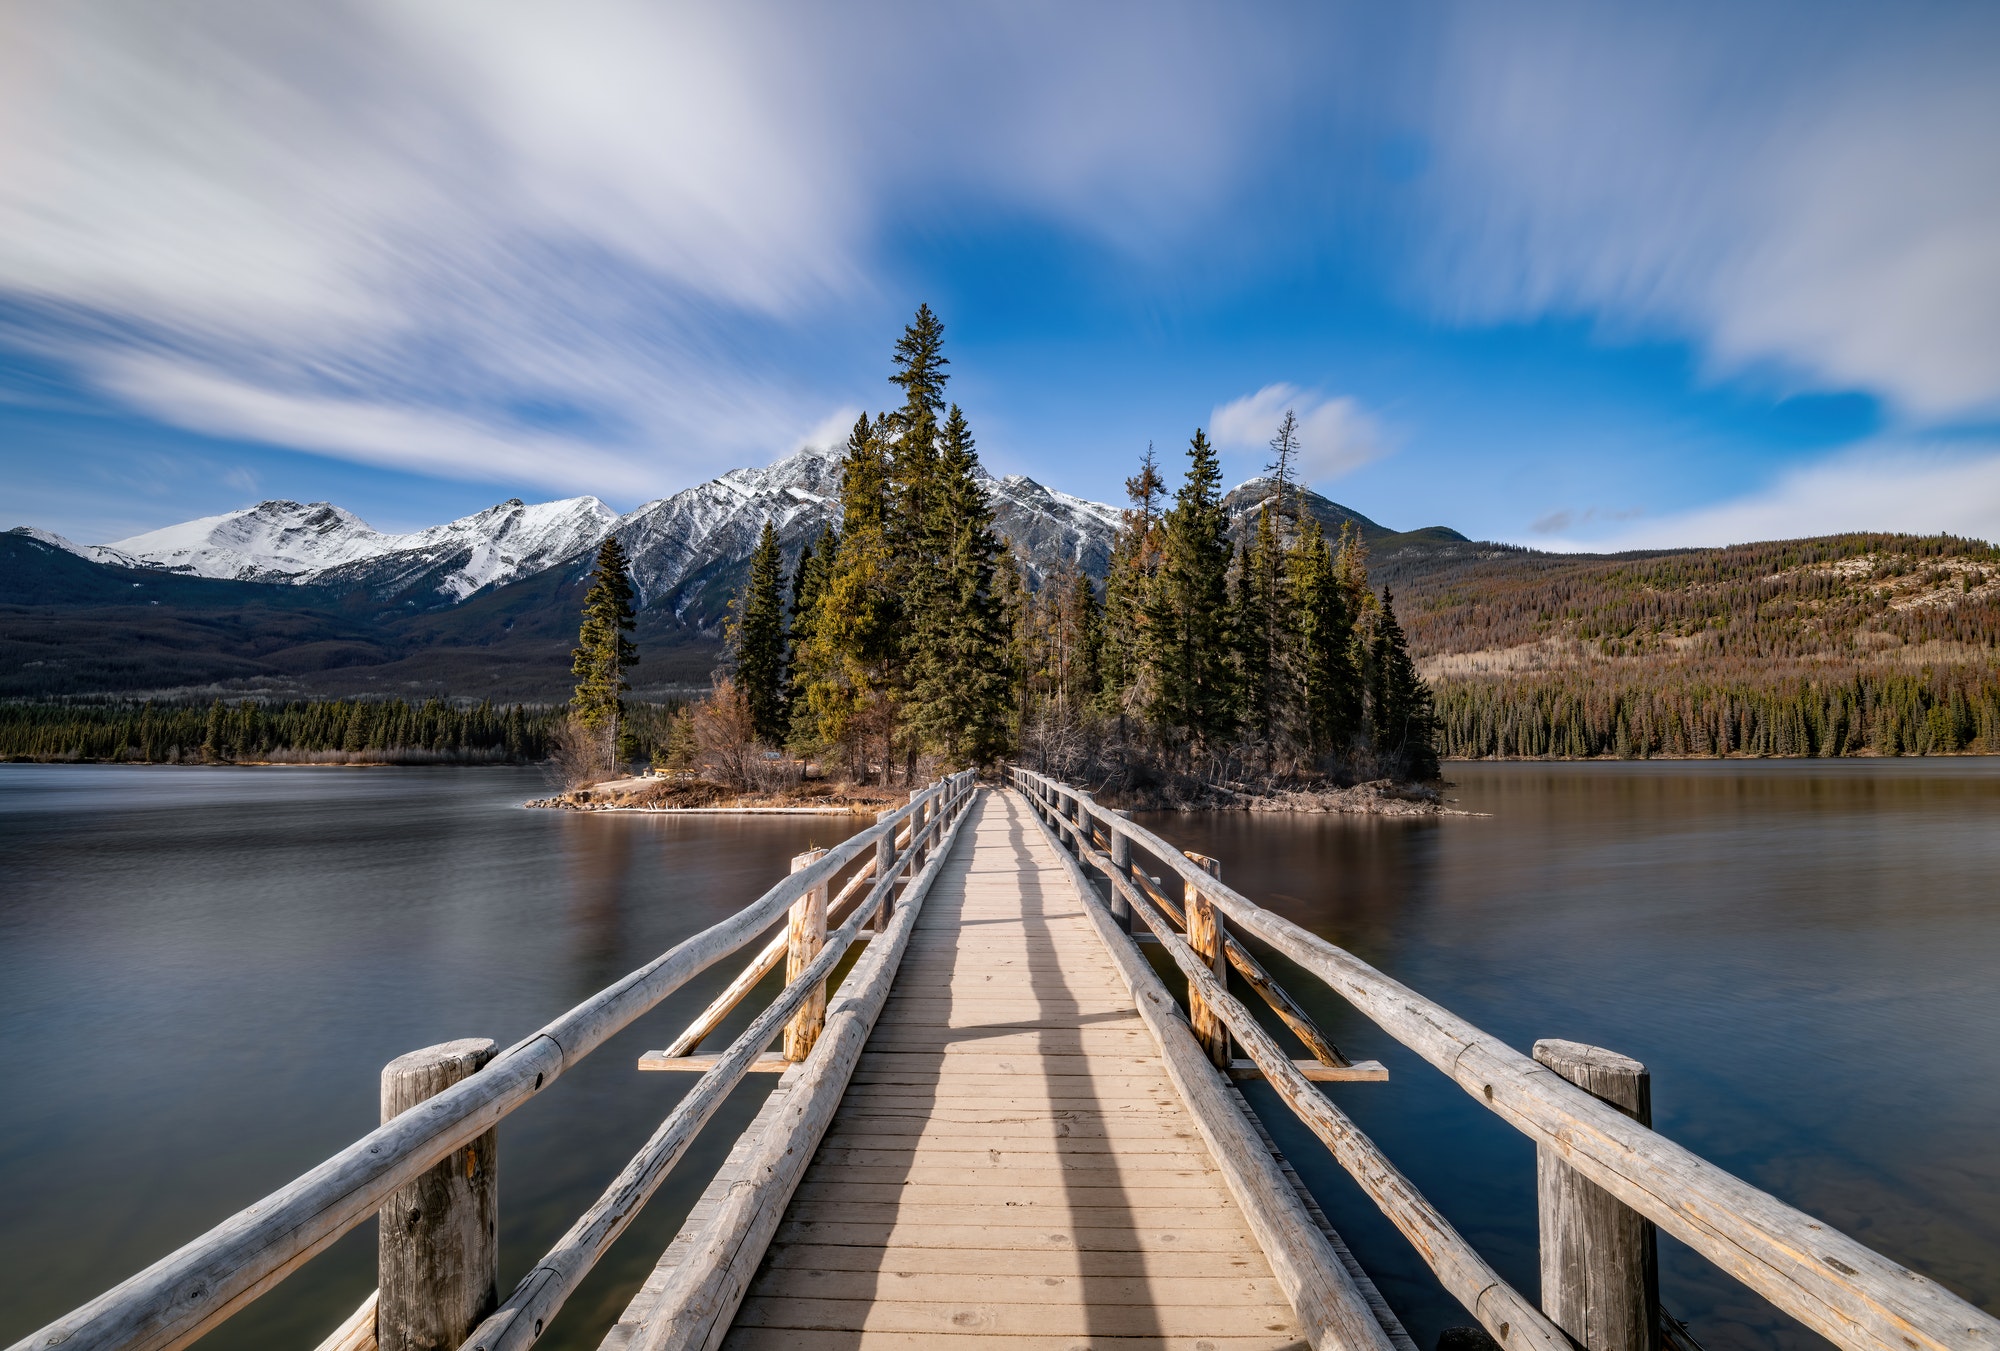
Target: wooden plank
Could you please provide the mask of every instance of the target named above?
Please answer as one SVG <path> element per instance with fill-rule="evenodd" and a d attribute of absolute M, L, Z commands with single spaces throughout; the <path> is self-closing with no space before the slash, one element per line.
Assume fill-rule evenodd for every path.
<path fill-rule="evenodd" d="M 1377 1061 L 1362 1061 L 1339 1065 L 1329 1065 L 1316 1060 L 1299 1059 L 1291 1062 L 1307 1080 L 1315 1082 L 1386 1082 L 1389 1078 L 1387 1068 Z M 1228 1069 L 1230 1078 L 1237 1081 L 1258 1080 L 1265 1078 L 1264 1073 L 1253 1060 L 1233 1059 Z"/>
<path fill-rule="evenodd" d="M 1091 1227 L 1050 1225 L 1042 1228 L 1006 1228 L 977 1224 L 879 1224 L 785 1221 L 778 1227 L 778 1241 L 881 1247 L 893 1245 L 924 1248 L 1122 1251 L 1139 1252 L 1167 1251 L 1257 1254 L 1261 1251 L 1255 1240 L 1239 1228 L 1219 1230 L 1125 1223 Z"/>
<path fill-rule="evenodd" d="M 926 1274 L 961 1276 L 1089 1277 L 1095 1279 L 1153 1278 L 1167 1299 L 1183 1281 L 1218 1278 L 1269 1279 L 1268 1264 L 1256 1253 L 1229 1254 L 1183 1251 L 1145 1252 L 964 1248 L 867 1247 L 805 1243 L 773 1244 L 767 1257 L 767 1268 L 865 1272 L 877 1275 Z"/>
<path fill-rule="evenodd" d="M 795 1297 L 757 1299 L 746 1307 L 736 1326 L 794 1329 L 840 1329 L 872 1334 L 881 1332 L 950 1335 L 971 1332 L 1009 1336 L 1050 1334 L 1069 1337 L 1206 1335 L 1225 1312 L 1233 1312 L 1240 1301 L 1200 1307 L 1155 1304 L 1058 1302 L 1009 1303 L 963 1300 L 924 1302 L 880 1296 L 872 1298 L 843 1300 Z M 1269 1318 L 1263 1332 L 1296 1334 L 1296 1325 L 1287 1317 L 1271 1315 L 1271 1305 L 1260 1302 L 1248 1313 Z"/>
<path fill-rule="evenodd" d="M 638 1059 L 637 1068 L 642 1071 L 706 1073 L 714 1069 L 724 1057 L 711 1055 L 669 1056 L 662 1052 L 649 1052 Z M 765 1052 L 751 1061 L 746 1072 L 783 1074 L 795 1062 L 778 1052 Z"/>
<path fill-rule="evenodd" d="M 965 1302 L 1018 1305 L 1051 1303 L 1051 1292 L 1080 1302 L 1085 1292 L 1081 1274 L 1057 1277 L 1040 1274 L 936 1273 L 897 1270 L 857 1271 L 790 1266 L 767 1269 L 753 1285 L 753 1293 L 774 1300 L 805 1299 L 869 1300 L 878 1298 L 901 1303 Z M 1142 1276 L 1091 1278 L 1086 1291 L 1093 1307 L 1223 1307 L 1248 1304 L 1282 1305 L 1283 1295 L 1274 1281 L 1266 1277 L 1187 1275 L 1168 1282 Z"/>
<path fill-rule="evenodd" d="M 1223 1351 L 1297 1351 L 1308 1343 L 1296 1333 L 1260 1331 L 1239 1336 L 1182 1336 L 1094 1337 L 1087 1342 L 1090 1351 Z M 814 1330 L 783 1328 L 746 1328 L 732 1334 L 724 1345 L 730 1351 L 856 1351 L 856 1333 L 845 1330 Z M 1078 1351 L 1079 1339 L 1073 1335 L 1032 1334 L 1028 1335 L 993 1334 L 967 1331 L 955 1334 L 950 1344 L 958 1351 Z M 938 1345 L 940 1333 L 870 1332 L 865 1344 L 869 1351 L 925 1351 Z"/>

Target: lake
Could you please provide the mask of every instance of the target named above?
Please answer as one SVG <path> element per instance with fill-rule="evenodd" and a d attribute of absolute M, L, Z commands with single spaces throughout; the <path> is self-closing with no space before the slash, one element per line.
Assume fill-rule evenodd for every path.
<path fill-rule="evenodd" d="M 171 768 L 0 765 L 0 1018 L 17 1066 L 0 1104 L 0 1343 L 23 1336 L 308 1167 L 375 1124 L 378 1068 L 407 1049 L 462 1035 L 510 1041 L 764 890 L 797 851 L 856 827 L 844 818 L 613 817 L 518 810 L 543 787 L 533 771 Z M 1652 1068 L 1658 1129 L 1992 1310 L 2000 1302 L 2000 761 L 1451 765 L 1456 798 L 1485 817 L 1419 821 L 1178 815 L 1145 818 L 1172 840 L 1222 859 L 1226 880 L 1523 1049 L 1545 1035 L 1593 1042 L 1641 1058 Z M 1339 1101 L 1508 1278 L 1531 1294 L 1536 1286 L 1533 1147 L 1332 995 L 1300 978 L 1285 981 L 1350 1054 L 1386 1061 L 1391 1082 L 1331 1086 Z M 501 1126 L 503 1286 L 511 1284 L 600 1190 L 692 1081 L 633 1071 L 635 1056 L 668 1040 L 736 968 L 725 962 L 624 1033 Z M 769 1085 L 761 1077 L 741 1091 L 566 1310 L 544 1345 L 594 1348 Z M 1310 1136 L 1253 1087 L 1266 1120 L 1424 1348 L 1464 1316 Z M 212 1347 L 312 1346 L 373 1287 L 373 1227 L 365 1225 L 202 1343 Z M 1664 1239 L 1664 1300 L 1712 1350 L 1821 1344 Z"/>

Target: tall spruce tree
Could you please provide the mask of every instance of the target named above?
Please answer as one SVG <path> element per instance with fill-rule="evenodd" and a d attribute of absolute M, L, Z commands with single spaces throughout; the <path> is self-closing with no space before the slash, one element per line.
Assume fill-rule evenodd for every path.
<path fill-rule="evenodd" d="M 1287 579 L 1288 605 L 1294 624 L 1301 742 L 1308 757 L 1323 764 L 1350 749 L 1361 725 L 1363 699 L 1354 659 L 1354 614 L 1346 590 L 1341 586 L 1333 555 L 1317 519 L 1307 515 L 1298 546 L 1290 553 Z"/>
<path fill-rule="evenodd" d="M 767 518 L 752 558 L 745 590 L 735 601 L 730 636 L 731 650 L 738 681 L 745 693 L 757 739 L 774 745 L 782 741 L 786 731 L 785 642 L 782 557 L 772 522 Z"/>
<path fill-rule="evenodd" d="M 793 716 L 803 707 L 806 672 L 801 655 L 809 644 L 820 592 L 827 577 L 832 573 L 839 535 L 833 526 L 823 528 L 817 537 L 802 548 L 792 577 L 785 653 L 786 685 L 785 717 L 789 735 L 795 735 Z"/>
<path fill-rule="evenodd" d="M 1374 749 L 1389 760 L 1400 777 L 1428 781 L 1439 776 L 1432 694 L 1409 656 L 1405 637 L 1395 616 L 1389 588 L 1384 587 L 1372 634 L 1370 718 Z"/>
<path fill-rule="evenodd" d="M 1005 749 L 1008 692 L 1001 654 L 1005 640 L 994 596 L 995 565 L 1002 548 L 979 476 L 976 447 L 961 409 L 953 404 L 944 423 L 939 451 L 924 498 L 908 604 L 912 678 L 907 722 L 916 745 L 938 751 L 949 764 L 988 763 Z"/>
<path fill-rule="evenodd" d="M 1229 616 L 1228 576 L 1231 553 L 1220 492 L 1220 472 L 1213 447 L 1199 428 L 1190 442 L 1186 477 L 1162 523 L 1162 563 L 1147 593 L 1144 662 L 1148 684 L 1148 719 L 1174 751 L 1218 749 L 1235 731 L 1235 698 Z"/>
<path fill-rule="evenodd" d="M 600 545 L 584 603 L 578 645 L 572 652 L 572 674 L 578 679 L 571 700 L 571 712 L 582 726 L 604 736 L 604 764 L 609 767 L 616 762 L 623 693 L 631 688 L 623 673 L 638 662 L 637 647 L 628 636 L 636 627 L 629 560 L 617 536 L 610 536 Z"/>
<path fill-rule="evenodd" d="M 870 744 L 881 744 L 885 779 L 888 771 L 887 736 L 892 727 L 892 710 L 887 707 L 887 679 L 897 639 L 889 544 L 885 536 L 889 495 L 888 450 L 880 435 L 881 421 L 872 425 L 863 416 L 851 433 L 841 463 L 842 530 L 836 540 L 822 537 L 832 556 L 816 562 L 817 590 L 805 636 L 795 647 L 800 689 L 792 713 L 793 740 L 800 750 L 813 754 L 837 747 L 845 754 L 853 777 L 866 778 Z"/>

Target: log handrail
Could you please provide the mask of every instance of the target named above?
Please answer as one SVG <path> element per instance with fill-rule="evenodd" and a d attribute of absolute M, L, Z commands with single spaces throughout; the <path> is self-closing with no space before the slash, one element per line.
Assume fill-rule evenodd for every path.
<path fill-rule="evenodd" d="M 884 834 L 898 832 L 923 805 L 970 782 L 970 772 L 935 781 L 910 802 L 831 848 L 820 861 L 779 881 L 748 906 L 680 943 L 506 1049 L 483 1069 L 403 1113 L 143 1270 L 13 1345 L 8 1351 L 168 1351 L 187 1345 L 273 1287 L 340 1237 L 373 1216 L 391 1193 L 482 1134 L 696 975 L 757 937 L 809 888 L 824 885 Z"/>
<path fill-rule="evenodd" d="M 1560 1155 L 1565 1163 L 1781 1309 L 1839 1346 L 1873 1351 L 2000 1351 L 2000 1319 L 1634 1121 L 1514 1049 L 1336 945 L 1255 903 L 1199 868 L 1162 837 L 1097 805 L 1088 795 L 1032 770 L 1013 767 L 1013 778 L 1043 803 L 1071 802 L 1109 834 L 1120 835 L 1206 895 L 1239 932 L 1253 935 L 1323 982 L 1522 1134 Z"/>

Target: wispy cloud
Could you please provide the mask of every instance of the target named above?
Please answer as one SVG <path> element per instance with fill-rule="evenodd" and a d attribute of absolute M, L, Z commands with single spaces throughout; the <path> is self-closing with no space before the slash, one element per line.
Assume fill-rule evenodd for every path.
<path fill-rule="evenodd" d="M 1230 182 L 1238 148 L 1287 80 L 1270 72 L 1254 98 L 1232 80 L 1156 82 L 1163 72 L 1198 68 L 1231 30 L 1221 15 L 1135 29 L 1117 11 L 758 8 L 583 0 L 556 10 L 515 0 L 357 0 L 300 8 L 228 0 L 176 12 L 85 0 L 15 12 L 0 50 L 0 300 L 16 311 L 11 333 L 148 413 L 190 427 L 430 473 L 605 490 L 677 478 L 815 436 L 819 413 L 845 393 L 787 358 L 831 324 L 881 337 L 878 237 L 920 203 L 994 199 L 1134 250 L 1188 229 Z"/>
<path fill-rule="evenodd" d="M 1566 534 L 1562 540 L 1535 539 L 1536 547 L 1598 551 L 1720 545 L 1858 531 L 1892 531 L 1922 534 L 1948 533 L 2000 541 L 2000 445 L 1963 446 L 1898 444 L 1871 446 L 1783 474 L 1759 490 L 1716 505 L 1651 519 L 1624 529 L 1592 532 L 1589 526 L 1612 516 L 1537 521 L 1534 528 Z"/>
<path fill-rule="evenodd" d="M 1991 129 L 2000 125 L 2000 25 L 1984 6 L 1864 10 L 1702 4 L 1664 8 L 1552 5 L 1460 8 L 1432 77 L 1426 118 L 1438 141 L 1410 275 L 1439 311 L 1471 322 L 1562 314 L 1596 316 L 1612 330 L 1648 329 L 1694 339 L 1720 373 L 1762 372 L 1791 387 L 1868 390 L 1919 422 L 2000 413 L 2000 168 Z"/>
<path fill-rule="evenodd" d="M 1212 410 L 1210 431 L 1215 442 L 1221 449 L 1267 453 L 1257 463 L 1259 471 L 1268 459 L 1269 445 L 1286 411 L 1297 413 L 1300 454 L 1297 469 L 1298 480 L 1307 484 L 1328 482 L 1386 454 L 1391 446 L 1382 424 L 1351 397 L 1333 396 L 1284 383 L 1273 383 Z"/>

